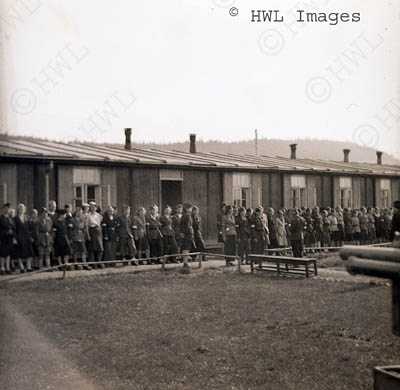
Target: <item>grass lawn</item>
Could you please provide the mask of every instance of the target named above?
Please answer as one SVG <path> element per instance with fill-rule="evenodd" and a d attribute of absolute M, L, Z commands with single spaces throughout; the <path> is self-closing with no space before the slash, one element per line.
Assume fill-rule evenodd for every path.
<path fill-rule="evenodd" d="M 391 303 L 390 286 L 337 282 L 291 277 L 282 278 L 262 273 L 250 274 L 239 274 L 233 270 L 209 269 L 182 276 L 177 271 L 124 274 L 101 277 L 14 283 L 0 290 L 0 302 L 5 300 L 14 305 L 34 323 L 36 327 L 101 389 L 277 389 L 281 390 L 372 389 L 372 369 L 375 365 L 394 364 L 400 362 L 400 339 L 391 334 Z"/>

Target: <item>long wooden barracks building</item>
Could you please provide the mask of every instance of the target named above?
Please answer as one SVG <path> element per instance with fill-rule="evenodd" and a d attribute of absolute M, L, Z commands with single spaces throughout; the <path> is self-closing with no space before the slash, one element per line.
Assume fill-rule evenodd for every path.
<path fill-rule="evenodd" d="M 322 207 L 337 206 L 358 208 L 363 205 L 385 207 L 400 198 L 400 166 L 382 165 L 382 152 L 377 152 L 377 164 L 349 162 L 349 150 L 344 150 L 344 161 L 337 162 L 296 158 L 296 144 L 291 145 L 291 158 L 196 152 L 196 138 L 194 134 L 190 135 L 190 149 L 188 153 L 181 152 L 131 148 L 131 129 L 125 129 L 125 148 L 79 143 L 63 143 L 51 141 L 32 140 L 0 135 L 0 203 L 8 201 L 15 206 L 21 202 L 31 208 L 46 205 L 48 200 L 56 200 L 58 205 L 71 204 L 75 207 L 94 199 L 103 209 L 108 205 L 131 205 L 134 211 L 141 206 L 148 208 L 154 203 L 164 206 L 168 204 L 174 207 L 177 203 L 192 202 L 200 207 L 205 239 L 212 240 L 216 238 L 216 217 L 222 201 L 252 208 L 260 204 L 276 208 L 300 206 L 312 207 L 318 205 Z"/>

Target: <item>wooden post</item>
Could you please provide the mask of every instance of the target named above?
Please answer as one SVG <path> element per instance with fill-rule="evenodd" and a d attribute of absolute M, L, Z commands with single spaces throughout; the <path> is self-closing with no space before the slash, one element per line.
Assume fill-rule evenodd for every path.
<path fill-rule="evenodd" d="M 306 262 L 305 267 L 306 276 L 308 279 L 309 275 L 308 262 L 307 264 Z"/>
<path fill-rule="evenodd" d="M 238 265 L 238 272 L 241 272 L 241 258 L 239 257 L 237 257 Z"/>
<path fill-rule="evenodd" d="M 166 257 L 162 257 L 162 268 L 161 266 L 162 271 L 165 271 Z"/>
<path fill-rule="evenodd" d="M 201 253 L 199 256 L 199 262 L 198 267 L 199 269 L 202 268 L 202 260 L 203 256 Z"/>
<path fill-rule="evenodd" d="M 254 273 L 254 268 L 253 257 L 250 257 L 250 263 L 251 273 Z"/>
<path fill-rule="evenodd" d="M 62 279 L 64 280 L 66 277 L 67 264 L 66 266 L 65 264 L 63 268 L 63 272 Z"/>
<path fill-rule="evenodd" d="M 318 275 L 317 264 L 317 260 L 314 260 L 314 273 L 316 277 Z"/>
<path fill-rule="evenodd" d="M 280 262 L 278 259 L 277 264 L 277 273 L 280 274 Z"/>

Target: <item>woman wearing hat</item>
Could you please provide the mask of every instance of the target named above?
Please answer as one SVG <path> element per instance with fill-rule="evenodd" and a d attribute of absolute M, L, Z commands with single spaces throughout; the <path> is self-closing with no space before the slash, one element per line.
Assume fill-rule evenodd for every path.
<path fill-rule="evenodd" d="M 67 225 L 65 219 L 67 213 L 65 209 L 59 209 L 56 211 L 57 217 L 53 224 L 54 240 L 54 255 L 57 259 L 58 265 L 67 264 L 72 251 L 70 241 L 68 235 L 68 230 Z"/>
<path fill-rule="evenodd" d="M 224 249 L 225 255 L 230 256 L 234 256 L 232 257 L 226 257 L 226 266 L 232 266 L 234 260 L 233 258 L 236 254 L 236 248 L 237 238 L 235 217 L 233 213 L 233 208 L 230 204 L 226 208 L 226 214 L 222 218 L 222 223 L 221 221 L 222 229 L 222 235 L 225 245 Z"/>
<path fill-rule="evenodd" d="M 7 274 L 11 274 L 10 264 L 11 262 L 11 256 L 13 249 L 13 245 L 16 241 L 15 234 L 15 227 L 14 223 L 9 214 L 10 210 L 10 203 L 5 203 L 2 208 L 2 213 L 0 216 L 0 271 L 2 275 Z"/>

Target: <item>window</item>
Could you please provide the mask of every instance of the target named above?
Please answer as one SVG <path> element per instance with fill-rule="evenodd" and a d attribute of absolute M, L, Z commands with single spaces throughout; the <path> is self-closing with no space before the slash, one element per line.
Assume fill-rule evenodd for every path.
<path fill-rule="evenodd" d="M 306 177 L 303 175 L 291 175 L 291 203 L 293 208 L 296 207 L 302 207 L 307 205 L 306 182 Z"/>
<path fill-rule="evenodd" d="M 83 203 L 88 203 L 93 201 L 99 204 L 101 199 L 100 188 L 100 170 L 95 168 L 74 168 L 73 173 L 74 195 L 74 207 L 82 207 Z"/>
<path fill-rule="evenodd" d="M 235 206 L 242 207 L 249 207 L 251 202 L 250 203 L 251 185 L 251 178 L 250 174 L 233 174 L 233 202 Z"/>
<path fill-rule="evenodd" d="M 389 207 L 390 200 L 389 199 L 391 186 L 391 182 L 390 179 L 381 179 L 380 182 L 380 191 L 381 203 L 381 207 Z"/>
<path fill-rule="evenodd" d="M 352 206 L 352 178 L 350 177 L 340 177 L 339 179 L 340 193 L 340 206 L 343 208 L 351 208 Z"/>

